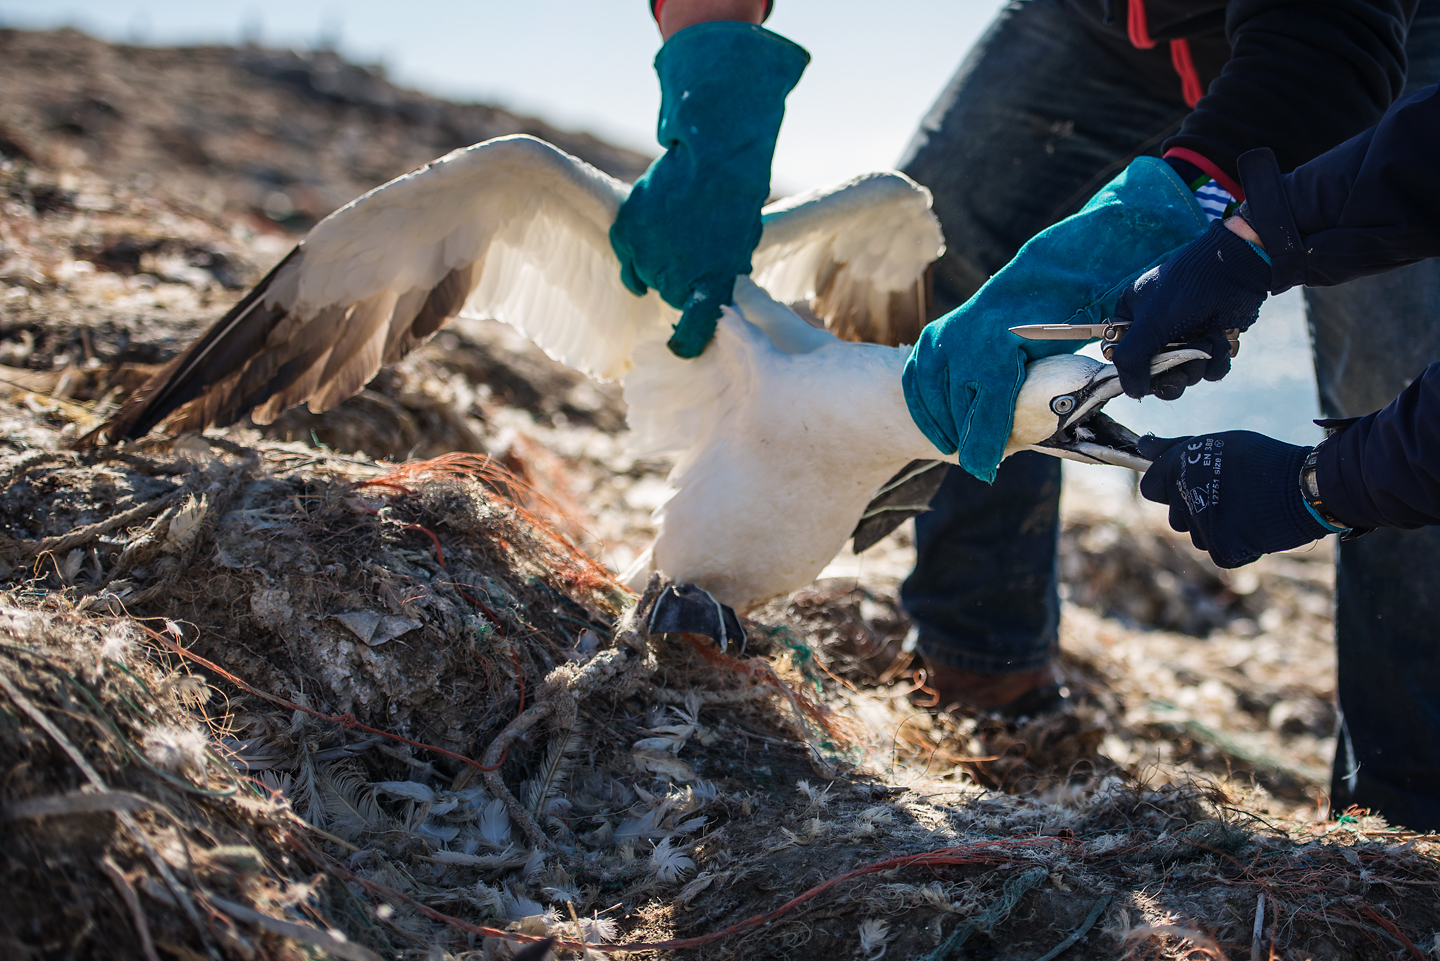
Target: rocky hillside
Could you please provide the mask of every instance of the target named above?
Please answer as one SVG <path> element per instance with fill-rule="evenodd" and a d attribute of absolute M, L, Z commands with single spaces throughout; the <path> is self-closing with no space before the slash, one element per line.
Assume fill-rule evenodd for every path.
<path fill-rule="evenodd" d="M 381 68 L 352 65 L 333 52 L 214 47 L 162 48 L 113 45 L 72 30 L 45 32 L 0 30 L 0 154 L 59 171 L 83 167 L 112 183 L 160 193 L 212 215 L 237 211 L 299 231 L 360 193 L 458 147 L 513 132 L 537 135 L 622 179 L 634 179 L 649 159 L 586 134 L 561 131 L 541 121 L 482 104 L 458 104 L 395 86 Z"/>

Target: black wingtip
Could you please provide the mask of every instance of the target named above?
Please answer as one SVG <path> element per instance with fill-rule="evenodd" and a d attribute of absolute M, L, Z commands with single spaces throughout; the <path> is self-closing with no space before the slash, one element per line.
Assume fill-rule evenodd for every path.
<path fill-rule="evenodd" d="M 929 509 L 928 505 L 942 483 L 950 465 L 942 461 L 916 460 L 911 462 L 882 486 L 880 490 L 867 506 L 851 535 L 853 553 L 858 555 L 881 540 L 901 525 L 904 521 Z"/>
<path fill-rule="evenodd" d="M 143 437 L 182 406 L 198 397 L 217 380 L 204 362 L 208 352 L 259 304 L 279 273 L 300 254 L 302 247 L 298 244 L 278 263 L 238 302 L 197 340 L 130 396 L 113 417 L 75 442 L 76 447 L 83 448 L 110 445 Z M 265 320 L 272 326 L 276 319 L 272 317 Z"/>

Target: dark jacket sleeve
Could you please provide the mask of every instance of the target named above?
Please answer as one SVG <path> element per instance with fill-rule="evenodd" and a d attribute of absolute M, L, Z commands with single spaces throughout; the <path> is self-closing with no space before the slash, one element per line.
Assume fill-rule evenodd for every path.
<path fill-rule="evenodd" d="M 1239 168 L 1248 199 L 1243 212 L 1272 258 L 1272 292 L 1279 292 L 1296 285 L 1329 286 L 1440 255 L 1440 87 L 1433 86 L 1414 91 L 1391 108 L 1379 124 L 1283 177 L 1269 151 L 1258 150 L 1243 156 Z"/>
<path fill-rule="evenodd" d="M 1165 142 L 1164 150 L 1180 147 L 1197 152 L 1234 177 L 1239 155 L 1265 145 L 1275 150 L 1282 171 L 1288 171 L 1375 124 L 1403 89 L 1406 73 L 1405 38 L 1419 0 L 1232 0 L 1226 11 L 1226 28 L 1231 44 L 1231 57 L 1176 134 Z"/>
<path fill-rule="evenodd" d="M 1326 509 L 1346 524 L 1357 527 L 1395 527 L 1411 529 L 1440 523 L 1440 362 L 1436 362 L 1384 409 L 1356 420 L 1346 429 L 1324 443 L 1317 459 L 1317 487 Z"/>

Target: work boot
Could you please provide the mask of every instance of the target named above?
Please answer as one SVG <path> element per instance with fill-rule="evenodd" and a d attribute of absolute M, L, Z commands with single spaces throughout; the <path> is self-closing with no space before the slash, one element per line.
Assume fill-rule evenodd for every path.
<path fill-rule="evenodd" d="M 1058 668 L 1052 661 L 1032 670 L 1006 673 L 988 673 L 968 671 L 927 662 L 927 688 L 937 692 L 936 708 L 950 713 L 957 712 L 999 714 L 1008 717 L 1036 716 L 1056 710 L 1063 704 L 1068 693 Z"/>

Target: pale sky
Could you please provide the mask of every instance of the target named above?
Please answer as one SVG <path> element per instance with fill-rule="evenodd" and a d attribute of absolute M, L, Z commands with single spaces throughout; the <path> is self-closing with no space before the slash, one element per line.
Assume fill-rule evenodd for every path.
<path fill-rule="evenodd" d="M 660 43 L 645 0 L 412 0 L 400 4 L 363 0 L 243 0 L 237 3 L 196 3 L 192 0 L 0 0 L 0 25 L 33 28 L 71 25 L 106 39 L 162 45 L 204 42 L 234 43 L 248 34 L 271 46 L 308 46 L 328 37 L 353 61 L 384 63 L 396 82 L 455 99 L 495 102 L 569 128 L 585 130 L 652 153 L 659 96 L 651 61 Z M 790 101 L 774 164 L 775 192 L 789 193 L 893 165 L 916 126 L 965 53 L 1002 5 L 1001 0 L 779 0 L 768 26 L 807 47 L 813 59 Z"/>

